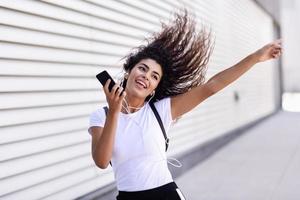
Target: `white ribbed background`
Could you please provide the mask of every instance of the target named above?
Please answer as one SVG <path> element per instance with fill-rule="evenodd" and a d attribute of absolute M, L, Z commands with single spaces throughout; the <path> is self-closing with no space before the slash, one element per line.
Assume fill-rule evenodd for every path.
<path fill-rule="evenodd" d="M 215 49 L 209 67 L 207 78 L 230 66 L 274 37 L 274 30 L 272 19 L 251 0 L 232 0 L 224 1 L 196 0 L 192 1 L 154 0 L 64 0 L 38 1 L 0 0 L 0 7 L 0 199 L 71 199 L 88 193 L 113 181 L 111 169 L 101 170 L 95 167 L 90 154 L 91 139 L 87 131 L 89 113 L 103 105 L 105 98 L 101 90 L 101 86 L 95 78 L 96 74 L 104 69 L 116 76 L 121 70 L 122 58 L 133 47 L 141 44 L 145 36 L 160 28 L 159 21 L 170 17 L 170 12 L 176 7 L 184 5 L 195 11 L 198 20 L 212 27 L 216 41 Z M 175 155 L 270 113 L 275 110 L 277 86 L 275 81 L 277 68 L 275 62 L 268 62 L 256 66 L 234 83 L 207 100 L 196 109 L 180 119 L 170 133 L 171 138 L 169 155 Z M 240 99 L 238 103 L 234 101 L 234 92 L 238 92 Z"/>

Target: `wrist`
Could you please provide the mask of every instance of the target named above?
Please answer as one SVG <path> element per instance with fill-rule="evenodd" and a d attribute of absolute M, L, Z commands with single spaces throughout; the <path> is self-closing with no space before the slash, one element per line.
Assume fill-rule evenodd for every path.
<path fill-rule="evenodd" d="M 118 116 L 120 112 L 120 111 L 112 109 L 109 108 L 108 111 L 107 115 L 110 117 L 115 118 L 113 117 L 118 117 Z"/>
<path fill-rule="evenodd" d="M 260 61 L 259 57 L 258 52 L 255 52 L 253 53 L 248 56 L 251 61 L 253 64 L 254 65 L 260 62 Z"/>

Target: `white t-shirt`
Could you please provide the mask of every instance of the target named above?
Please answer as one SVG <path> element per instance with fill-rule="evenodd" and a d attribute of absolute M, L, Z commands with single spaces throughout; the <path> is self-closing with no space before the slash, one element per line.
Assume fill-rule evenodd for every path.
<path fill-rule="evenodd" d="M 139 111 L 129 114 L 120 113 L 119 115 L 113 152 L 111 160 L 115 178 L 117 183 L 117 187 L 119 191 L 138 191 L 150 189 L 172 182 L 173 179 L 167 165 L 167 159 L 165 149 L 165 140 L 162 131 L 156 118 L 149 104 L 147 102 Z M 155 103 L 155 106 L 161 118 L 166 132 L 169 130 L 172 123 L 170 97 L 161 100 Z M 106 115 L 104 109 L 101 107 L 90 115 L 90 127 L 95 126 L 104 127 Z"/>

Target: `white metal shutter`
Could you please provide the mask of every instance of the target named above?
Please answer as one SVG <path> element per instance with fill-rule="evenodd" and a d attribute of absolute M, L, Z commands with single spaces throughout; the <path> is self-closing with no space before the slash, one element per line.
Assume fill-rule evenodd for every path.
<path fill-rule="evenodd" d="M 275 105 L 277 100 L 275 98 L 277 89 L 276 73 L 278 65 L 274 60 L 256 65 L 236 81 L 198 106 L 194 111 L 189 113 L 181 119 L 173 126 L 170 143 L 170 156 L 187 150 L 239 127 L 271 113 L 276 109 Z M 240 1 L 235 0 L 227 1 L 212 1 L 206 0 L 190 1 L 186 0 L 185 3 L 196 12 L 199 22 L 205 22 L 212 27 L 216 38 L 214 51 L 208 67 L 207 76 L 207 80 L 217 73 L 231 66 L 252 52 L 274 39 L 274 30 L 272 18 L 268 15 L 253 1 L 244 0 Z M 239 97 L 238 101 L 233 100 L 236 92 Z"/>
<path fill-rule="evenodd" d="M 199 21 L 211 25 L 216 37 L 216 47 L 209 66 L 207 79 L 216 73 L 230 66 L 263 44 L 273 39 L 273 30 L 272 19 L 251 0 L 203 1 L 139 0 L 63 0 L 35 1 L 1 0 L 0 5 L 0 162 L 0 199 L 73 199 L 112 182 L 113 176 L 111 169 L 101 170 L 95 166 L 91 157 L 91 139 L 87 131 L 89 114 L 104 104 L 105 97 L 95 75 L 104 69 L 115 75 L 121 71 L 121 59 L 131 48 L 141 44 L 145 36 L 160 28 L 159 21 L 168 18 L 175 7 L 185 5 L 196 12 Z M 169 156 L 185 151 L 210 139 L 274 111 L 275 107 L 274 62 L 268 62 L 255 67 L 237 81 L 203 103 L 192 112 L 181 118 L 169 134 L 171 138 Z M 233 97 L 234 90 L 240 94 L 240 101 L 235 103 Z"/>

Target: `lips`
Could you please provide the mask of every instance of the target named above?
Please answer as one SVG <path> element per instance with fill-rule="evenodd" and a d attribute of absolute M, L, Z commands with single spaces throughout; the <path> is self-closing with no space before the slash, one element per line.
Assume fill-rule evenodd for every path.
<path fill-rule="evenodd" d="M 136 81 L 137 85 L 138 85 L 144 89 L 147 89 L 147 84 L 144 82 L 138 79 Z"/>

